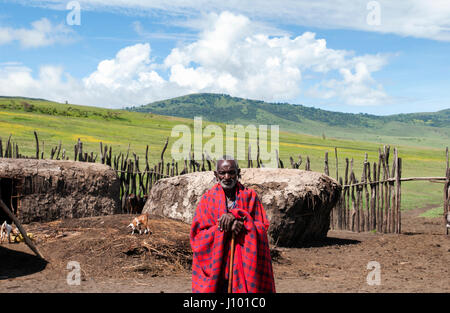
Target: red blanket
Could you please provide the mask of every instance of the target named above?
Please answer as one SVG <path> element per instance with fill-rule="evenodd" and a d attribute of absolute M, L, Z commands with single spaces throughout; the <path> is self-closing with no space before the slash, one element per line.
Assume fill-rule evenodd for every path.
<path fill-rule="evenodd" d="M 232 285 L 233 293 L 260 293 L 275 292 L 275 288 L 267 232 L 269 223 L 262 205 L 255 191 L 237 183 L 236 194 L 236 207 L 230 211 L 235 217 L 245 217 L 244 225 L 245 229 L 236 237 L 235 251 L 234 256 Z M 218 231 L 218 219 L 227 212 L 224 190 L 219 183 L 204 194 L 196 210 L 191 227 L 190 240 L 193 253 L 192 276 L 192 292 L 226 292 L 227 288 L 225 284 L 229 276 L 230 243 L 231 233 Z"/>

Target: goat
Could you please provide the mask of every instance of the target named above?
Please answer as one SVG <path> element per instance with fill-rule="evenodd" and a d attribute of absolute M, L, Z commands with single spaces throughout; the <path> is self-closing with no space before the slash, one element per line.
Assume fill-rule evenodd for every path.
<path fill-rule="evenodd" d="M 132 214 L 138 213 L 137 212 L 137 205 L 138 203 L 137 198 L 135 194 L 128 194 L 130 195 L 126 196 L 126 204 L 125 208 L 127 213 Z"/>
<path fill-rule="evenodd" d="M 142 198 L 138 196 L 140 195 L 131 194 L 127 196 L 126 202 L 126 206 L 125 206 L 127 213 L 134 214 L 140 214 L 142 211 L 147 200 L 148 196 L 146 193 Z"/>
<path fill-rule="evenodd" d="M 16 236 L 20 235 L 19 234 L 17 227 L 10 225 L 5 220 L 1 227 L 0 232 L 0 243 L 3 243 L 4 238 L 7 237 L 8 239 L 8 243 L 11 243 L 11 233 Z"/>
<path fill-rule="evenodd" d="M 134 218 L 130 224 L 126 227 L 131 227 L 132 229 L 131 235 L 132 234 L 134 234 L 135 230 L 138 230 L 140 235 L 141 233 L 142 235 L 142 228 L 145 228 L 144 233 L 147 234 L 152 234 L 152 232 L 150 230 L 148 223 L 148 216 L 147 214 L 143 214 L 139 216 Z"/>

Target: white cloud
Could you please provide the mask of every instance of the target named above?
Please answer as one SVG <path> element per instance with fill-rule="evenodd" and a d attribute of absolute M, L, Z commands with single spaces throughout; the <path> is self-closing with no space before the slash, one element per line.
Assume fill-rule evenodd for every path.
<path fill-rule="evenodd" d="M 14 41 L 20 42 L 21 46 L 25 48 L 33 48 L 51 45 L 57 43 L 66 43 L 71 41 L 72 39 L 70 35 L 73 35 L 73 31 L 68 27 L 63 24 L 54 25 L 47 18 L 42 18 L 42 19 L 35 21 L 31 24 L 31 28 L 22 28 L 0 27 L 0 45 L 10 43 Z"/>
<path fill-rule="evenodd" d="M 450 2 L 446 0 L 435 0 L 431 1 L 417 0 L 377 0 L 380 10 L 380 25 L 372 25 L 367 22 L 369 14 L 374 10 L 368 7 L 369 0 L 356 0 L 352 1 L 340 0 L 323 0 L 319 1 L 301 0 L 258 0 L 257 2 L 248 0 L 210 0 L 206 1 L 192 0 L 95 0 L 78 0 L 81 5 L 82 10 L 112 11 L 127 14 L 141 15 L 146 13 L 150 15 L 156 12 L 160 15 L 164 13 L 174 19 L 179 18 L 179 22 L 188 25 L 185 20 L 186 16 L 193 21 L 192 27 L 203 27 L 196 18 L 203 12 L 218 12 L 226 10 L 248 16 L 255 20 L 276 21 L 288 24 L 326 28 L 351 29 L 373 32 L 390 33 L 405 36 L 437 40 L 450 41 Z M 22 0 L 23 5 L 33 5 L 65 10 L 66 0 Z"/>
<path fill-rule="evenodd" d="M 91 88 L 97 85 L 105 86 L 114 89 L 118 88 L 124 85 L 124 83 L 132 80 L 139 74 L 145 75 L 149 68 L 150 60 L 149 58 L 151 49 L 149 44 L 139 44 L 127 47 L 120 50 L 117 54 L 114 59 L 100 61 L 96 71 L 83 80 L 86 86 Z"/>
<path fill-rule="evenodd" d="M 226 93 L 236 96 L 269 101 L 289 101 L 301 95 L 304 73 L 318 73 L 323 80 L 307 91 L 307 95 L 318 98 L 334 98 L 351 105 L 383 104 L 388 97 L 383 90 L 382 86 L 373 79 L 372 73 L 379 70 L 386 65 L 388 56 L 383 54 L 355 56 L 353 51 L 329 49 L 326 44 L 326 40 L 316 38 L 315 34 L 308 32 L 294 38 L 287 36 L 268 36 L 246 16 L 225 12 L 219 15 L 213 14 L 208 16 L 209 23 L 194 42 L 174 48 L 161 65 L 152 60 L 150 43 L 138 44 L 121 49 L 113 58 L 100 61 L 96 70 L 81 80 L 75 79 L 58 67 L 46 66 L 41 68 L 37 78 L 33 78 L 30 70 L 19 66 L 17 70 L 0 71 L 0 94 L 38 97 L 89 105 L 112 107 L 119 107 L 144 104 L 149 102 L 196 92 L 209 92 Z M 14 86 L 10 87 L 9 79 Z"/>
<path fill-rule="evenodd" d="M 229 12 L 224 12 L 214 18 L 214 23 L 204 31 L 194 43 L 173 49 L 163 64 L 170 69 L 170 81 L 196 92 L 224 92 L 237 96 L 261 99 L 268 101 L 288 100 L 299 97 L 303 71 L 316 72 L 326 75 L 331 72 L 337 72 L 344 80 L 334 82 L 334 88 L 330 86 L 326 89 L 334 89 L 334 95 L 348 104 L 373 103 L 382 104 L 387 97 L 380 86 L 371 77 L 372 72 L 380 70 L 387 62 L 387 55 L 378 54 L 374 55 L 355 56 L 352 51 L 330 49 L 326 47 L 326 39 L 317 39 L 314 33 L 307 32 L 295 38 L 285 36 L 271 37 L 257 32 L 248 18 L 241 15 L 235 15 Z M 309 92 L 310 96 L 323 97 L 319 92 Z M 351 87 L 352 93 L 345 89 Z M 324 90 L 328 95 L 330 90 Z"/>
<path fill-rule="evenodd" d="M 13 35 L 11 30 L 7 28 L 0 28 L 0 45 L 11 42 L 13 39 Z"/>

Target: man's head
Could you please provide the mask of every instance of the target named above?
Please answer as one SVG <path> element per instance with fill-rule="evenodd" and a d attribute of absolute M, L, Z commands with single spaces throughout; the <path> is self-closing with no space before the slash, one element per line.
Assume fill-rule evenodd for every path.
<path fill-rule="evenodd" d="M 224 155 L 221 159 L 217 160 L 216 165 L 216 170 L 214 173 L 218 181 L 221 185 L 224 190 L 229 190 L 234 188 L 240 176 L 240 171 L 238 163 L 233 157 L 228 156 Z"/>

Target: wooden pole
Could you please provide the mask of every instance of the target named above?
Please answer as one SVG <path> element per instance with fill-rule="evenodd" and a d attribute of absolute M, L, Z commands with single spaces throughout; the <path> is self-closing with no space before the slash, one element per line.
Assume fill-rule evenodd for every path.
<path fill-rule="evenodd" d="M 36 159 L 39 159 L 39 145 L 38 136 L 35 130 L 34 133 L 34 134 L 36 142 Z"/>
<path fill-rule="evenodd" d="M 446 148 L 446 167 L 448 170 L 449 166 L 449 150 L 447 146 Z"/>
<path fill-rule="evenodd" d="M 169 137 L 167 137 L 165 144 L 161 153 L 161 157 L 162 169 L 162 174 L 164 171 L 164 154 L 168 145 L 168 143 Z"/>
<path fill-rule="evenodd" d="M 381 232 L 383 231 L 383 204 L 382 206 L 383 198 L 383 189 L 381 184 L 379 183 L 378 182 L 376 186 L 377 190 L 377 204 L 378 218 L 377 223 L 378 227 L 378 231 Z M 379 156 L 377 176 L 376 181 L 380 181 L 382 156 L 381 151 L 379 148 Z"/>
<path fill-rule="evenodd" d="M 201 171 L 205 171 L 206 170 L 205 165 L 205 157 L 203 152 L 202 155 L 202 160 L 201 167 Z"/>
<path fill-rule="evenodd" d="M 449 154 L 448 147 L 446 147 L 446 178 L 444 186 L 444 213 L 443 211 L 444 222 L 446 233 L 447 236 L 448 234 L 448 229 L 447 225 L 448 221 L 447 217 L 449 213 L 449 191 L 450 179 L 449 160 Z"/>
<path fill-rule="evenodd" d="M 370 203 L 369 207 L 370 211 L 370 221 L 369 219 L 370 229 L 368 230 L 374 230 L 375 228 L 375 222 L 376 218 L 375 209 L 375 193 L 372 182 L 372 177 L 370 171 L 370 164 L 369 167 L 369 174 L 368 176 L 370 184 L 369 186 L 370 188 Z M 376 167 L 377 165 L 374 161 L 373 166 L 373 174 L 374 178 L 377 177 L 377 169 Z"/>
<path fill-rule="evenodd" d="M 11 156 L 10 149 L 11 151 L 11 138 L 12 134 L 9 135 L 11 136 L 9 136 L 5 152 L 5 156 L 6 158 L 10 158 Z"/>
<path fill-rule="evenodd" d="M 246 167 L 250 168 L 252 167 L 251 160 L 251 145 L 249 141 L 248 148 L 248 166 Z M 292 160 L 292 157 L 291 158 Z"/>
<path fill-rule="evenodd" d="M 342 189 L 340 200 L 339 198 L 338 205 L 339 205 L 338 209 L 338 227 L 341 231 L 343 227 L 344 212 L 345 208 L 345 194 L 343 190 Z M 339 181 L 339 182 L 342 187 L 343 183 L 343 178 L 341 177 L 340 176 Z"/>
<path fill-rule="evenodd" d="M 392 233 L 396 233 L 396 225 L 397 227 L 396 220 L 396 203 L 397 205 L 396 198 L 396 193 L 395 184 L 393 181 L 391 184 L 390 182 L 391 202 L 391 227 L 390 232 Z M 395 180 L 396 178 L 396 173 L 397 161 L 396 148 L 394 148 L 394 157 L 391 178 L 392 176 Z"/>
<path fill-rule="evenodd" d="M 335 146 L 335 155 L 336 171 L 336 177 L 337 181 L 339 179 L 338 168 L 338 160 L 337 149 Z"/>
<path fill-rule="evenodd" d="M 359 187 L 357 187 L 358 193 L 358 197 L 357 201 L 358 203 L 359 221 L 359 228 L 358 232 L 360 232 L 364 231 L 365 223 L 364 211 L 363 200 L 363 187 L 361 186 Z"/>
<path fill-rule="evenodd" d="M 447 214 L 449 214 L 449 195 L 450 175 L 450 170 L 448 167 L 446 170 L 446 179 L 444 187 L 444 211 L 443 215 L 444 219 L 444 225 L 448 225 L 447 224 Z M 447 226 L 445 226 L 446 232 L 447 236 L 448 234 L 448 230 Z"/>
<path fill-rule="evenodd" d="M 375 185 L 371 184 L 371 198 L 372 204 L 371 202 L 372 218 L 372 224 L 371 226 L 372 230 L 377 230 L 378 226 L 377 221 L 379 220 L 379 216 L 377 208 L 377 185 Z M 373 164 L 373 170 L 374 180 L 376 180 L 377 176 L 377 165 L 375 161 Z"/>
<path fill-rule="evenodd" d="M 397 211 L 397 233 L 400 234 L 401 232 L 401 179 L 402 163 L 402 159 L 398 157 L 398 150 L 397 153 L 397 199 L 397 203 L 396 207 Z"/>
<path fill-rule="evenodd" d="M 389 178 L 389 174 L 387 160 L 387 156 L 385 152 L 383 162 L 384 176 L 385 182 L 384 186 L 385 192 L 384 191 L 385 203 L 385 210 L 384 208 L 385 214 L 385 233 L 388 233 L 390 229 L 390 195 L 389 184 L 387 181 Z"/>
<path fill-rule="evenodd" d="M 351 201 L 350 196 L 350 187 L 347 187 L 346 190 L 346 199 L 345 216 L 345 222 L 344 220 L 345 225 L 345 229 L 349 230 L 350 220 L 349 222 L 350 210 L 350 205 Z M 346 158 L 346 160 L 345 178 L 345 182 L 346 186 L 348 182 L 349 162 L 348 158 Z"/>
<path fill-rule="evenodd" d="M 172 159 L 171 171 L 170 175 L 171 177 L 175 176 L 175 161 L 176 160 Z M 203 171 L 205 171 L 205 169 L 203 166 Z M 204 167 L 204 164 L 203 165 Z"/>
<path fill-rule="evenodd" d="M 277 168 L 282 168 L 282 165 L 281 167 L 280 162 L 278 150 L 275 150 L 277 162 Z"/>
<path fill-rule="evenodd" d="M 356 186 L 356 231 L 359 232 L 360 232 L 360 193 L 359 186 Z M 354 181 L 356 183 L 357 183 L 357 179 L 356 181 L 355 176 L 353 173 Z"/>
<path fill-rule="evenodd" d="M 230 250 L 231 249 L 229 269 L 229 274 L 228 289 L 228 293 L 232 293 L 232 289 L 233 273 L 234 254 L 235 242 L 235 235 L 233 231 L 232 235 L 231 244 Z"/>
<path fill-rule="evenodd" d="M 365 161 L 366 160 L 364 164 L 365 180 L 366 184 L 364 186 L 365 197 L 366 203 L 366 207 L 365 226 L 365 231 L 370 231 L 370 222 L 371 218 L 370 203 L 370 198 L 368 190 L 368 185 L 370 174 L 370 164 L 367 160 L 367 152 Z M 363 209 L 364 211 L 364 206 Z"/>
<path fill-rule="evenodd" d="M 100 160 L 101 164 L 105 164 L 105 155 L 103 149 L 103 145 L 101 141 L 100 142 L 99 144 L 100 148 Z"/>
<path fill-rule="evenodd" d="M 386 163 L 386 167 L 388 174 L 390 173 L 389 168 L 389 162 L 390 150 L 390 146 L 385 147 L 387 146 L 383 147 L 385 148 L 385 152 L 384 155 L 385 153 Z"/>
<path fill-rule="evenodd" d="M 43 255 L 40 252 L 37 248 L 32 242 L 30 238 L 28 236 L 26 232 L 23 228 L 21 224 L 15 216 L 11 211 L 4 203 L 0 198 L 0 206 L 7 215 L 12 219 L 14 223 L 17 227 L 22 235 L 25 241 L 25 242 L 29 247 L 36 255 L 42 259 L 44 259 Z"/>
<path fill-rule="evenodd" d="M 259 134 L 257 137 L 257 157 L 256 155 L 257 168 L 260 168 L 261 167 L 260 158 L 260 153 L 259 138 Z"/>
<path fill-rule="evenodd" d="M 355 187 L 353 184 L 351 187 L 351 195 L 352 211 L 349 218 L 350 218 L 350 221 L 351 231 L 355 231 L 355 226 L 356 210 Z M 354 183 L 354 174 L 355 173 L 351 172 L 350 179 L 350 183 L 351 185 L 353 181 Z"/>
<path fill-rule="evenodd" d="M 360 231 L 365 231 L 366 225 L 366 217 L 364 213 L 364 197 L 363 195 L 364 191 L 367 191 L 367 165 L 367 153 L 366 156 L 363 166 L 361 181 L 363 184 L 360 189 L 361 191 L 360 209 L 361 227 Z"/>

